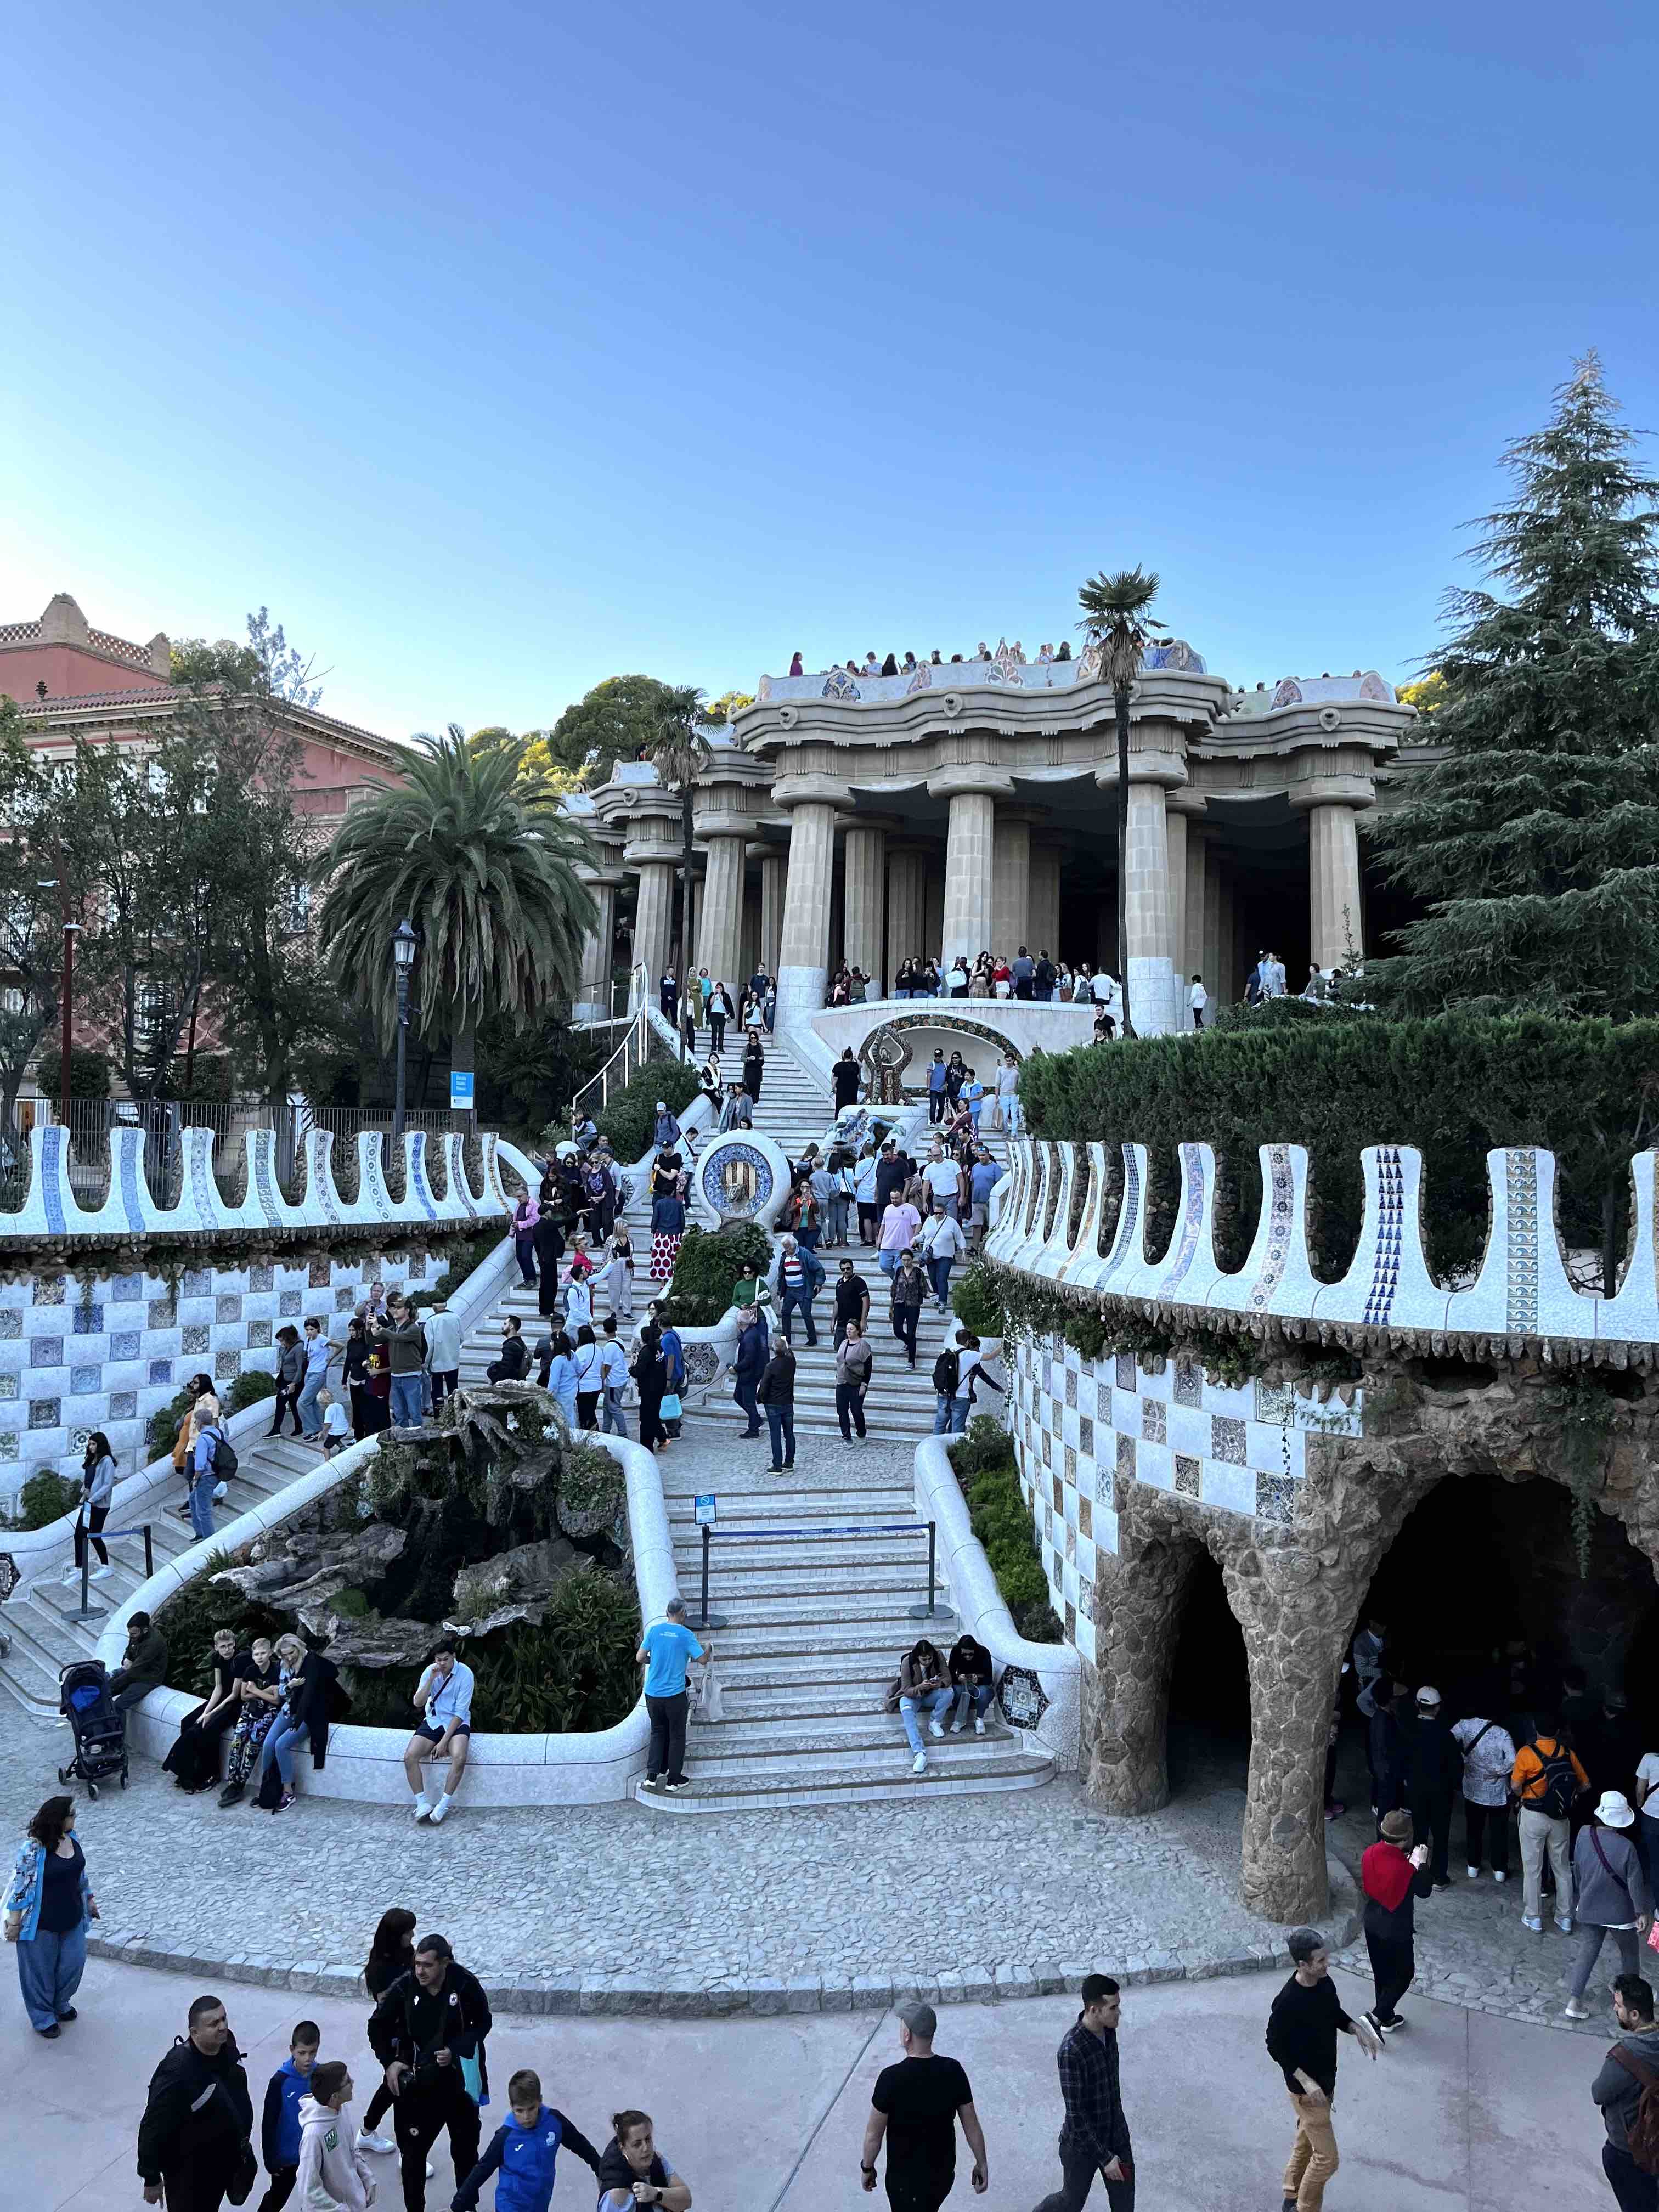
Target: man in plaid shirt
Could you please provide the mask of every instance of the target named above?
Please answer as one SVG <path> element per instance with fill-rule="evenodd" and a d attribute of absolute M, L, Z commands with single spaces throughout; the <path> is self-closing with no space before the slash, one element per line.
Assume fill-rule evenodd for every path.
<path fill-rule="evenodd" d="M 1121 2009 L 1119 1985 L 1111 1977 L 1091 1973 L 1081 1984 L 1082 2011 L 1058 2048 L 1057 2060 L 1065 2115 L 1059 2140 L 1063 2179 L 1060 2189 L 1042 2199 L 1036 2212 L 1080 2212 L 1097 2172 L 1105 2181 L 1111 2212 L 1133 2212 L 1134 2196 L 1130 2137 L 1121 2100 L 1116 2032 Z"/>

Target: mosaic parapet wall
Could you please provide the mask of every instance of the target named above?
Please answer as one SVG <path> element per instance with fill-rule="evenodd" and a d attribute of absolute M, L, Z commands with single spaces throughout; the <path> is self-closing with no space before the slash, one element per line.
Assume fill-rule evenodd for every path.
<path fill-rule="evenodd" d="M 1659 1281 L 1656 1278 L 1654 1152 L 1632 1161 L 1633 1237 L 1618 1295 L 1607 1300 L 1581 1294 L 1570 1281 L 1554 1224 L 1554 1156 L 1533 1147 L 1490 1152 L 1491 1230 L 1481 1267 L 1467 1289 L 1435 1283 L 1420 1236 L 1421 1155 L 1409 1147 L 1371 1146 L 1363 1154 L 1366 1212 L 1353 1261 L 1340 1283 L 1320 1283 L 1309 1265 L 1306 1150 L 1292 1145 L 1261 1147 L 1264 1204 L 1245 1266 L 1229 1273 L 1215 1260 L 1216 1161 L 1206 1144 L 1180 1147 L 1182 1188 L 1170 1239 L 1155 1253 L 1146 1248 L 1146 1147 L 1122 1145 L 1116 1220 L 1108 1215 L 1109 1153 L 1106 1145 L 1030 1141 L 1012 1146 L 1010 1187 L 987 1243 L 988 1257 L 1109 1308 L 1117 1304 L 1179 1327 L 1243 1328 L 1373 1350 L 1462 1352 L 1647 1366 L 1659 1347 Z M 1268 1527 L 1294 1524 L 1309 1436 L 1362 1436 L 1366 1393 L 1358 1383 L 1309 1394 L 1279 1380 L 1224 1383 L 1192 1357 L 1085 1358 L 1057 1334 L 1009 1346 L 1010 1424 L 1053 1601 L 1080 1655 L 1097 1660 L 1096 1594 L 1106 1563 L 1117 1555 L 1119 1511 L 1136 1483 Z"/>
<path fill-rule="evenodd" d="M 1146 1146 L 1121 1145 L 1121 1198 L 1106 1249 L 1100 1246 L 1108 1200 L 1109 1146 L 1033 1140 L 1011 1146 L 1011 1188 L 987 1243 L 988 1257 L 1065 1287 L 1170 1316 L 1189 1310 L 1195 1324 L 1273 1322 L 1285 1335 L 1335 1339 L 1357 1347 L 1401 1344 L 1475 1354 L 1540 1349 L 1547 1358 L 1649 1365 L 1659 1352 L 1659 1279 L 1656 1269 L 1654 1150 L 1637 1154 L 1632 1164 L 1634 1233 L 1617 1296 L 1605 1299 L 1579 1292 L 1570 1280 L 1554 1223 L 1555 1156 L 1529 1146 L 1489 1152 L 1490 1234 L 1477 1278 L 1465 1289 L 1437 1284 L 1428 1267 L 1421 1235 L 1422 1155 L 1412 1147 L 1377 1146 L 1364 1149 L 1364 1217 L 1353 1261 L 1339 1283 L 1319 1282 L 1309 1264 L 1307 1150 L 1292 1144 L 1260 1146 L 1264 1200 L 1249 1255 L 1237 1273 L 1222 1270 L 1215 1256 L 1216 1161 L 1208 1144 L 1180 1146 L 1181 1188 L 1173 1235 L 1161 1251 L 1146 1249 Z"/>
<path fill-rule="evenodd" d="M 417 1289 L 435 1280 L 446 1263 L 435 1255 L 375 1255 L 366 1257 L 207 1267 L 185 1272 L 174 1284 L 142 1271 L 96 1278 L 39 1273 L 0 1285 L 0 1494 L 12 1495 L 40 1468 L 78 1476 L 88 1432 L 95 1427 L 108 1435 L 122 1476 L 134 1473 L 149 1456 L 144 1440 L 149 1419 L 192 1373 L 208 1371 L 224 1393 L 244 1371 L 274 1372 L 274 1330 L 315 1316 L 337 1340 L 372 1281 Z"/>
<path fill-rule="evenodd" d="M 463 1164 L 463 1139 L 454 1132 L 440 1138 L 446 1171 L 444 1196 L 436 1196 L 428 1169 L 428 1133 L 410 1131 L 404 1136 L 404 1194 L 394 1200 L 381 1170 L 381 1133 L 364 1131 L 357 1137 L 358 1190 L 354 1200 L 342 1196 L 333 1172 L 333 1133 L 311 1130 L 303 1142 L 304 1193 L 295 1202 L 285 1197 L 276 1176 L 274 1131 L 257 1128 L 244 1135 L 246 1195 L 239 1205 L 226 1200 L 215 1174 L 213 1130 L 196 1127 L 181 1132 L 182 1175 L 179 1200 L 169 1208 L 155 1205 L 143 1170 L 144 1132 L 119 1125 L 111 1130 L 108 1188 L 96 1206 L 83 1206 L 73 1188 L 68 1168 L 68 1131 L 54 1125 L 30 1131 L 28 1192 L 19 1212 L 0 1214 L 0 1243 L 56 1238 L 119 1239 L 223 1234 L 303 1235 L 332 1228 L 459 1228 L 497 1218 L 507 1207 L 495 1134 L 483 1137 L 483 1192 L 474 1195 Z"/>

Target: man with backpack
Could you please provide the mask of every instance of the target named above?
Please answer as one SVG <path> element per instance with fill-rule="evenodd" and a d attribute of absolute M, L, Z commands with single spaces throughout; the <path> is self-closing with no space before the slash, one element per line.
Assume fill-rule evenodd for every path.
<path fill-rule="evenodd" d="M 1606 2135 L 1601 2154 L 1604 2170 L 1621 2212 L 1659 2212 L 1659 2030 L 1655 2025 L 1653 1990 L 1641 1976 L 1620 1973 L 1613 1982 L 1613 2014 L 1620 2033 L 1591 2085 L 1590 2097 L 1602 2112 Z"/>
<path fill-rule="evenodd" d="M 455 1960 L 449 1943 L 441 1935 L 428 1935 L 415 1948 L 412 1967 L 386 1987 L 370 2020 L 368 2039 L 385 2070 L 386 2086 L 392 2099 L 405 2212 L 424 2212 L 428 2149 L 447 2128 L 454 2173 L 465 2177 L 477 2162 L 480 2136 L 479 2106 L 489 2095 L 484 2044 L 492 2023 L 490 2006 L 477 1978 Z"/>
<path fill-rule="evenodd" d="M 1541 1880 L 1547 1853 L 1555 1878 L 1556 1926 L 1565 1934 L 1571 1934 L 1573 1888 L 1570 1851 L 1571 1810 L 1577 1791 L 1589 1787 L 1585 1771 L 1552 1717 L 1540 1716 L 1534 1736 L 1520 1748 L 1511 1771 L 1510 1786 L 1519 1805 L 1519 1834 L 1523 1880 L 1522 1922 L 1533 1932 L 1542 1934 Z"/>

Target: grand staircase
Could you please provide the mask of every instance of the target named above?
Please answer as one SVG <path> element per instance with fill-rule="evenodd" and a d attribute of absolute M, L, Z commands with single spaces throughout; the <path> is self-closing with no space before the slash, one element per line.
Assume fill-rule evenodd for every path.
<path fill-rule="evenodd" d="M 40 1579 L 4 1607 L 0 1626 L 12 1641 L 0 1669 L 0 1686 L 18 1704 L 36 1715 L 58 1712 L 59 1671 L 64 1665 L 92 1656 L 111 1613 L 132 1595 L 145 1578 L 143 1538 L 135 1535 L 106 1540 L 112 1571 L 107 1580 L 90 1583 L 88 1595 L 97 1617 L 87 1622 L 76 1618 L 81 1604 L 81 1580 Z M 280 1438 L 243 1439 L 238 1443 L 239 1468 L 215 1514 L 221 1528 L 319 1464 L 318 1449 L 286 1435 Z M 173 1510 L 184 1496 L 182 1481 L 157 1492 L 142 1516 L 149 1522 L 154 1562 L 158 1570 L 195 1543 L 189 1520 Z M 131 1511 L 111 1516 L 119 1525 L 136 1525 Z"/>

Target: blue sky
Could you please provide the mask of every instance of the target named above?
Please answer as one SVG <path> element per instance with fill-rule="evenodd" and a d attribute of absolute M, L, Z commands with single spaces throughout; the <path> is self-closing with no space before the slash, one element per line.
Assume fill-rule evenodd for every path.
<path fill-rule="evenodd" d="M 394 736 L 450 720 L 540 725 L 599 678 L 634 668 L 720 691 L 806 659 L 1060 637 L 1083 575 L 1139 560 L 1161 571 L 1165 618 L 1237 682 L 1373 665 L 1397 679 L 1431 647 L 1466 522 L 1497 496 L 1499 446 L 1537 424 L 1574 354 L 1595 343 L 1633 423 L 1659 424 L 1652 110 L 1659 18 L 1637 5 L 1398 5 L 1354 31 L 1326 6 L 898 6 L 210 7 L 14 10 L 0 128 L 7 311 L 0 359 L 0 621 L 73 591 L 94 623 L 132 635 L 232 633 L 263 602 L 327 672 L 324 707 Z"/>

